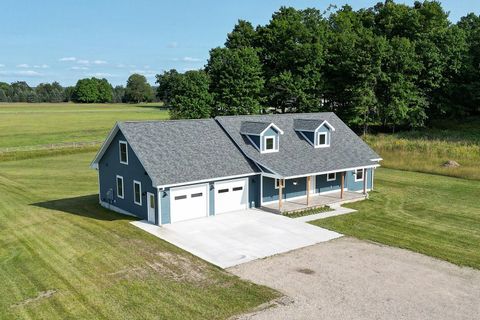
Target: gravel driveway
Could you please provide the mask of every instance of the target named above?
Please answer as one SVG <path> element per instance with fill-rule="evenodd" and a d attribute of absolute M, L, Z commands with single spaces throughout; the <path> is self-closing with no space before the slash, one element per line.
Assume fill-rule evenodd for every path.
<path fill-rule="evenodd" d="M 228 270 L 242 278 L 277 289 L 287 295 L 276 306 L 245 315 L 240 316 L 239 319 L 447 319 L 480 319 L 480 271 L 461 267 L 406 250 L 385 246 L 348 237 L 338 239 L 233 267 Z"/>

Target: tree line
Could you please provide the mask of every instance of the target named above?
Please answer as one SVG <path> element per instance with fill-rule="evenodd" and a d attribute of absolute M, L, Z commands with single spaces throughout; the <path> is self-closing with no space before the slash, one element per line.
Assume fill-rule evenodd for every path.
<path fill-rule="evenodd" d="M 388 0 L 370 8 L 355 10 L 346 5 L 338 9 L 330 7 L 323 12 L 313 8 L 299 10 L 289 7 L 283 7 L 273 14 L 268 24 L 254 27 L 249 21 L 239 20 L 226 39 L 225 46 L 212 49 L 205 69 L 180 73 L 172 69 L 157 76 L 157 96 L 170 106 L 172 118 L 198 118 L 226 115 L 270 113 L 333 111 L 350 125 L 367 131 L 371 126 L 393 129 L 400 127 L 420 127 L 437 118 L 459 118 L 480 113 L 480 16 L 470 13 L 453 25 L 448 19 L 448 15 L 438 1 L 415 2 L 411 7 Z"/>
<path fill-rule="evenodd" d="M 107 103 L 111 102 L 118 103 L 135 103 L 157 101 L 155 94 L 155 89 L 147 81 L 144 75 L 137 74 L 133 74 L 128 78 L 126 86 L 117 86 L 113 87 L 106 79 L 100 79 L 93 77 L 78 80 L 75 86 L 62 87 L 58 82 L 48 83 L 42 83 L 35 87 L 31 87 L 24 81 L 20 81 L 9 84 L 5 82 L 0 82 L 0 102 L 48 102 L 52 103 L 63 102 L 90 103 Z"/>

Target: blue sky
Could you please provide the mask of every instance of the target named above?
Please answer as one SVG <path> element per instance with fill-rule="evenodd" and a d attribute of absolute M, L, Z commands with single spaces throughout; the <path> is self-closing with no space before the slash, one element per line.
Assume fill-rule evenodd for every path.
<path fill-rule="evenodd" d="M 227 33 L 231 31 L 238 19 L 246 19 L 255 25 L 267 23 L 273 12 L 283 5 L 299 8 L 314 7 L 325 10 L 331 2 L 339 6 L 348 3 L 356 9 L 373 6 L 379 0 L 341 1 L 316 1 L 300 0 L 296 1 L 278 0 L 204 1 L 182 0 L 169 1 L 85 0 L 81 1 L 67 0 L 50 1 L 2 0 L 0 6 L 0 81 L 8 82 L 26 80 L 31 86 L 43 82 L 59 81 L 63 85 L 74 85 L 78 79 L 91 76 L 106 77 L 113 85 L 124 84 L 130 73 L 136 72 L 144 74 L 153 85 L 155 74 L 174 68 L 181 71 L 201 68 L 207 61 L 209 49 L 223 45 Z M 455 22 L 468 12 L 480 13 L 480 0 L 442 1 L 445 10 L 450 11 L 450 19 Z M 414 1 L 396 1 L 409 4 Z"/>

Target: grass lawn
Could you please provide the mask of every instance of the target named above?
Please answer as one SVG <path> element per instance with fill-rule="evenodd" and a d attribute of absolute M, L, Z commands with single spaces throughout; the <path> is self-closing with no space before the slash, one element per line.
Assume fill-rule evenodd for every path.
<path fill-rule="evenodd" d="M 457 123 L 445 120 L 434 123 L 435 128 L 403 132 L 395 134 L 366 135 L 365 140 L 383 159 L 382 166 L 395 169 L 423 172 L 469 179 L 480 180 L 480 118 L 471 117 Z M 455 168 L 446 168 L 441 165 L 448 160 L 456 161 L 462 166 Z"/>
<path fill-rule="evenodd" d="M 359 238 L 408 249 L 452 262 L 459 265 L 472 267 L 480 269 L 480 208 L 479 204 L 480 190 L 480 181 L 468 180 L 429 174 L 410 172 L 381 168 L 375 172 L 375 191 L 371 192 L 369 200 L 345 205 L 360 211 L 352 214 L 333 217 L 311 222 L 313 224 Z"/>
<path fill-rule="evenodd" d="M 271 289 L 243 281 L 129 224 L 130 218 L 103 209 L 98 205 L 96 172 L 87 168 L 95 153 L 87 153 L 13 161 L 0 162 L 0 319 L 26 318 L 51 319 L 133 319 L 222 319 L 248 310 L 277 296 Z M 104 120 L 108 128 L 112 120 Z"/>
<path fill-rule="evenodd" d="M 0 151 L 12 148 L 41 146 L 51 144 L 75 142 L 79 143 L 90 142 L 102 142 L 116 121 L 131 120 L 164 119 L 169 118 L 168 111 L 159 109 L 161 103 L 153 104 L 77 104 L 70 103 L 48 104 L 7 103 L 9 104 L 0 104 Z"/>

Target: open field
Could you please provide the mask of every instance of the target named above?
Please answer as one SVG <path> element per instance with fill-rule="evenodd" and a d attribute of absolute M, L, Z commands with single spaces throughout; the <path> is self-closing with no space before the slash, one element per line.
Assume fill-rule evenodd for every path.
<path fill-rule="evenodd" d="M 107 318 L 122 319 L 132 318 L 153 319 L 222 319 L 248 310 L 275 297 L 276 293 L 270 289 L 243 281 L 131 225 L 130 218 L 105 210 L 98 205 L 96 171 L 87 168 L 95 153 L 88 153 L 3 162 L 0 163 L 0 281 L 0 319 L 22 318 L 63 319 L 68 318 L 103 319 Z"/>
<path fill-rule="evenodd" d="M 91 142 L 103 142 L 108 131 L 112 128 L 116 121 L 156 119 L 168 119 L 168 111 L 159 109 L 162 103 L 152 104 L 75 104 L 71 103 L 49 104 L 41 104 L 12 103 L 8 104 L 0 104 L 0 151 L 8 148 L 29 147 L 72 142 L 80 143 Z"/>
<path fill-rule="evenodd" d="M 456 264 L 480 269 L 480 212 L 479 207 L 480 181 L 475 181 L 435 175 L 387 169 L 377 169 L 375 176 L 375 191 L 370 193 L 370 199 L 366 201 L 345 205 L 360 211 L 353 214 L 338 216 L 312 222 L 313 224 L 362 239 L 370 240 L 393 246 L 404 248 L 449 261 Z"/>
<path fill-rule="evenodd" d="M 382 166 L 397 169 L 430 173 L 463 178 L 480 180 L 480 118 L 471 118 L 459 123 L 453 123 L 449 121 L 435 122 L 435 128 L 390 134 L 367 135 L 364 140 L 379 153 L 383 159 Z M 461 167 L 453 168 L 441 167 L 446 160 L 453 160 L 459 163 Z"/>

